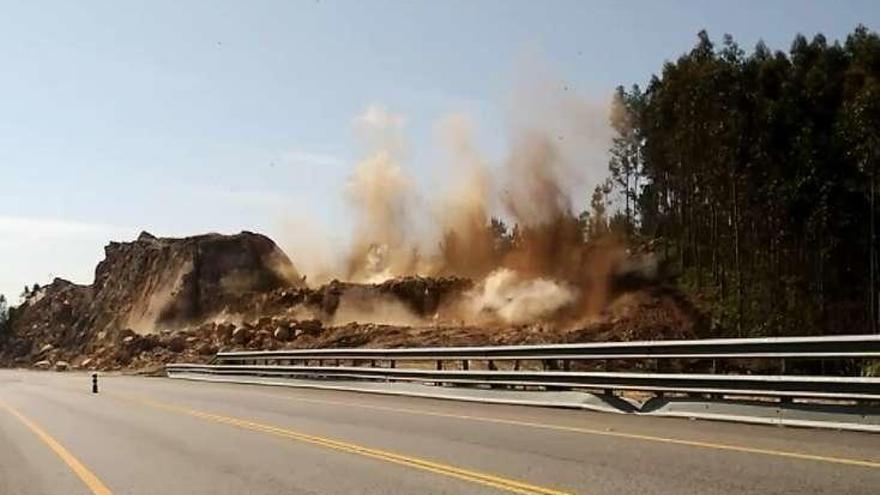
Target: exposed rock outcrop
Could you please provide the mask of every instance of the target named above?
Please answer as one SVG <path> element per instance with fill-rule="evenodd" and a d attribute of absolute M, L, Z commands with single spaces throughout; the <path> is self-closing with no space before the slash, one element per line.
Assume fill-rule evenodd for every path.
<path fill-rule="evenodd" d="M 112 242 L 105 247 L 105 258 L 96 267 L 94 284 L 88 286 L 75 284 L 59 278 L 34 293 L 11 313 L 11 331 L 0 350 L 0 359 L 34 362 L 34 358 L 53 360 L 60 356 L 67 358 L 95 350 L 105 343 L 115 342 L 124 329 L 143 336 L 164 328 L 176 328 L 200 323 L 224 310 L 229 303 L 249 293 L 270 291 L 285 287 L 293 289 L 303 286 L 299 274 L 285 254 L 268 237 L 248 232 L 232 235 L 210 234 L 184 238 L 158 238 L 145 232 L 132 242 Z"/>
<path fill-rule="evenodd" d="M 475 283 L 466 278 L 408 276 L 373 284 L 333 281 L 320 287 L 307 288 L 289 259 L 268 237 L 247 232 L 236 235 L 210 234 L 178 239 L 159 238 L 143 232 L 134 242 L 110 243 L 105 249 L 105 259 L 98 264 L 93 285 L 78 285 L 60 278 L 34 292 L 11 313 L 11 330 L 0 336 L 0 365 L 29 366 L 46 369 L 158 369 L 169 361 L 207 362 L 218 350 L 336 347 L 458 346 L 678 338 L 695 338 L 703 324 L 700 314 L 679 291 L 655 281 L 647 263 L 626 265 L 613 279 L 608 301 L 600 313 L 588 319 L 540 319 L 526 324 L 476 318 L 466 303 L 474 298 Z"/>

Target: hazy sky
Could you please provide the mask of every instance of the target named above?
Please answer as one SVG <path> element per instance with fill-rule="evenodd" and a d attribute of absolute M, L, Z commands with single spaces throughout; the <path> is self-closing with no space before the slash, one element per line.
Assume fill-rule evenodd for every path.
<path fill-rule="evenodd" d="M 374 105 L 401 117 L 408 145 L 407 166 L 418 181 L 429 184 L 428 164 L 436 162 L 433 125 L 450 112 L 469 114 L 479 128 L 480 143 L 490 157 L 502 154 L 510 92 L 522 76 L 559 79 L 583 94 L 603 98 L 618 84 L 644 83 L 665 61 L 689 49 L 703 27 L 718 41 L 727 32 L 749 49 L 761 38 L 772 48 L 787 49 L 796 32 L 842 38 L 860 22 L 877 30 L 880 12 L 877 1 L 598 1 L 276 1 L 6 1 L 0 23 L 0 291 L 16 301 L 24 283 L 47 282 L 55 275 L 88 284 L 107 240 L 132 240 L 141 229 L 163 236 L 251 230 L 267 233 L 282 244 L 290 229 L 311 229 L 297 219 L 308 216 L 339 238 L 352 222 L 341 191 L 353 165 L 364 151 L 353 133 L 352 120 Z"/>

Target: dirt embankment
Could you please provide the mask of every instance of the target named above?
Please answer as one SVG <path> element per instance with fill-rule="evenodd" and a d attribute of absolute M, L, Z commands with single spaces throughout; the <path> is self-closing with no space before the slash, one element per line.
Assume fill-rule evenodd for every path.
<path fill-rule="evenodd" d="M 37 292 L 12 312 L 11 331 L 0 340 L 1 365 L 93 369 L 149 369 L 170 361 L 206 361 L 219 350 L 335 347 L 382 347 L 511 344 L 678 338 L 695 337 L 703 319 L 680 293 L 648 280 L 637 281 L 624 269 L 603 311 L 585 321 L 543 319 L 515 324 L 461 311 L 482 289 L 469 279 L 453 277 L 402 277 L 375 284 L 359 284 L 335 281 L 317 288 L 306 287 L 290 260 L 269 238 L 248 232 L 230 236 L 214 234 L 178 239 L 160 239 L 144 233 L 134 242 L 108 244 L 104 259 L 96 268 L 95 282 L 88 287 L 57 279 Z"/>
<path fill-rule="evenodd" d="M 85 286 L 58 279 L 30 295 L 22 304 L 11 312 L 11 327 L 0 346 L 0 359 L 7 364 L 32 364 L 34 360 L 78 361 L 100 352 L 101 347 L 118 347 L 116 342 L 131 334 L 150 335 L 166 328 L 179 328 L 215 316 L 242 293 L 270 291 L 280 287 L 296 287 L 302 285 L 297 272 L 285 254 L 268 237 L 248 232 L 230 236 L 210 234 L 179 239 L 157 238 L 144 232 L 133 242 L 112 242 L 105 247 L 105 259 L 96 266 L 94 284 Z"/>

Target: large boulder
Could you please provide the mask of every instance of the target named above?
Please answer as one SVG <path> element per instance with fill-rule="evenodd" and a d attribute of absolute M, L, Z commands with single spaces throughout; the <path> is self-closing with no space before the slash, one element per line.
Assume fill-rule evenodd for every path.
<path fill-rule="evenodd" d="M 187 342 L 185 336 L 181 334 L 173 334 L 166 342 L 166 347 L 171 351 L 177 353 L 182 352 L 186 347 Z"/>
<path fill-rule="evenodd" d="M 232 342 L 236 344 L 243 344 L 247 342 L 250 338 L 250 332 L 246 328 L 240 327 L 235 329 L 232 333 Z"/>
<path fill-rule="evenodd" d="M 233 333 L 235 329 L 235 325 L 231 323 L 222 323 L 215 326 L 215 336 L 218 341 L 222 343 L 228 343 L 232 339 Z"/>
<path fill-rule="evenodd" d="M 144 233 L 133 243 L 110 243 L 105 249 L 105 259 L 97 266 L 94 286 L 96 308 L 124 308 L 128 311 L 98 312 L 105 316 L 99 322 L 132 328 L 139 333 L 151 332 L 156 325 L 178 326 L 205 318 L 221 310 L 232 300 L 244 293 L 265 291 L 302 284 L 299 274 L 286 255 L 267 237 L 249 231 L 234 235 L 209 234 L 184 238 L 160 238 Z"/>
<path fill-rule="evenodd" d="M 291 333 L 289 326 L 280 325 L 274 330 L 273 335 L 276 340 L 282 341 L 286 341 L 290 339 Z"/>
<path fill-rule="evenodd" d="M 297 321 L 293 323 L 293 328 L 296 335 L 304 334 L 309 335 L 318 335 L 323 329 L 322 321 L 315 319 L 310 320 L 305 320 Z"/>
<path fill-rule="evenodd" d="M 211 344 L 207 342 L 201 342 L 196 348 L 197 353 L 204 356 L 209 355 L 215 354 L 218 349 Z"/>

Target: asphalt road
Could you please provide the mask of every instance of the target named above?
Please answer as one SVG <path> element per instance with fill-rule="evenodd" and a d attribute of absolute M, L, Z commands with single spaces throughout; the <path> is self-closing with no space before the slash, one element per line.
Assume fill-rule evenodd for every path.
<path fill-rule="evenodd" d="M 632 417 L 581 411 L 480 404 L 339 392 L 191 382 L 165 379 L 119 376 L 101 377 L 101 393 L 90 394 L 90 379 L 86 374 L 0 370 L 0 494 L 273 494 L 430 493 L 739 494 L 811 493 L 876 494 L 880 488 L 880 439 L 879 435 L 660 418 Z"/>

